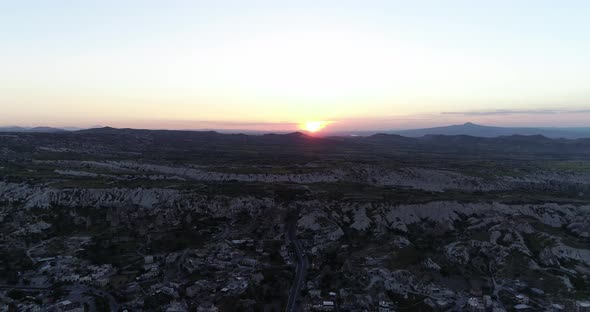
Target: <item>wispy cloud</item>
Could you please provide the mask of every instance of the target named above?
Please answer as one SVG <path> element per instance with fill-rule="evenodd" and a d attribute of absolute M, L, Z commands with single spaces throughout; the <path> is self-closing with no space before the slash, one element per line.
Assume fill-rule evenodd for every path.
<path fill-rule="evenodd" d="M 484 116 L 507 115 L 542 115 L 565 114 L 586 113 L 590 113 L 590 109 L 573 110 L 555 109 L 542 109 L 536 110 L 498 110 L 476 111 L 469 111 L 457 112 L 459 111 L 451 112 L 443 112 L 440 114 L 447 115 L 451 115 L 474 116 Z"/>
<path fill-rule="evenodd" d="M 293 130 L 298 128 L 298 124 L 291 122 L 269 122 L 247 121 L 225 120 L 151 120 L 148 119 L 144 120 L 123 120 L 107 123 L 110 125 L 116 127 L 146 128 L 153 129 L 172 129 L 195 130 L 219 130 L 223 129 L 232 130 L 256 130 L 279 131 Z"/>
<path fill-rule="evenodd" d="M 285 127 L 287 128 L 297 126 L 297 123 L 287 122 L 260 122 L 252 121 L 254 122 L 242 121 L 226 121 L 220 120 L 218 121 L 190 121 L 185 123 L 193 124 L 197 126 L 205 127 L 210 126 L 224 126 L 233 128 L 238 127 L 247 127 L 245 128 L 254 127 Z"/>

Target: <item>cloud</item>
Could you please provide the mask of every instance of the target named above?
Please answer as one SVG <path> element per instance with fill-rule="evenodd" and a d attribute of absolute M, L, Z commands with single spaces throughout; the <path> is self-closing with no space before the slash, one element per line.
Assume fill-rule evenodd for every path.
<path fill-rule="evenodd" d="M 506 115 L 541 115 L 564 114 L 586 113 L 590 113 L 590 109 L 574 110 L 552 109 L 541 109 L 539 110 L 502 110 L 480 111 L 474 111 L 452 112 L 443 112 L 440 114 L 447 115 L 452 115 L 475 116 L 483 116 Z"/>
<path fill-rule="evenodd" d="M 215 121 L 201 121 L 195 120 L 197 121 L 182 121 L 182 123 L 187 123 L 202 126 L 219 126 L 221 125 L 229 127 L 278 127 L 292 127 L 297 125 L 297 123 L 287 122 L 260 122 L 252 121 L 254 122 L 242 121 L 221 121 L 223 120 Z"/>
<path fill-rule="evenodd" d="M 298 124 L 291 122 L 277 122 L 226 120 L 174 120 L 166 119 L 162 120 L 150 119 L 137 119 L 133 120 L 121 120 L 109 122 L 108 125 L 116 127 L 122 127 L 156 129 L 198 130 L 219 130 L 224 129 L 229 130 L 282 131 L 293 130 L 298 128 Z"/>

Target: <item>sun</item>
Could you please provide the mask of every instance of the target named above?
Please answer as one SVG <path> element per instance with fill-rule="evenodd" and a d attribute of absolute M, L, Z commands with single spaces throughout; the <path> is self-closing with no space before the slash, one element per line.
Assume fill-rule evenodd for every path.
<path fill-rule="evenodd" d="M 318 132 L 329 124 L 329 122 L 325 121 L 309 121 L 302 123 L 300 126 L 302 129 L 312 133 Z"/>

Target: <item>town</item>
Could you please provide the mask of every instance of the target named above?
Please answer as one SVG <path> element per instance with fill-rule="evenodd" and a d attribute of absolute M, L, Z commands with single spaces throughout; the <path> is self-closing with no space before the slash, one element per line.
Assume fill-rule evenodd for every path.
<path fill-rule="evenodd" d="M 506 167 L 505 155 L 481 154 L 480 145 L 465 144 L 458 153 L 434 142 L 423 143 L 381 136 L 362 138 L 314 138 L 299 134 L 241 137 L 219 134 L 101 129 L 70 134 L 13 134 L 0 136 L 0 250 L 0 305 L 3 311 L 469 311 L 485 312 L 516 311 L 590 311 L 590 176 L 588 155 L 571 148 L 553 157 L 542 156 L 544 148 L 564 141 L 513 138 L 531 146 L 515 154 Z M 217 145 L 215 157 L 200 143 L 212 140 Z M 233 161 L 245 149 L 249 158 Z M 175 136 L 184 138 L 183 146 L 175 145 Z M 236 140 L 249 142 L 236 147 Z M 458 167 L 457 162 L 471 165 Z"/>

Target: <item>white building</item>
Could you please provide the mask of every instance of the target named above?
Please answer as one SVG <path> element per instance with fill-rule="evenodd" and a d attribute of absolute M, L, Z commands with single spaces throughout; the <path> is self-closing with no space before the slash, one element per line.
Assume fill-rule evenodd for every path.
<path fill-rule="evenodd" d="M 523 294 L 517 294 L 515 297 L 516 301 L 521 304 L 528 304 L 529 302 L 529 297 Z"/>
<path fill-rule="evenodd" d="M 473 297 L 468 299 L 466 307 L 467 307 L 467 311 L 472 312 L 485 312 L 485 307 L 481 299 Z"/>
<path fill-rule="evenodd" d="M 590 312 L 590 301 L 576 301 L 575 306 L 576 308 L 576 312 Z"/>
<path fill-rule="evenodd" d="M 64 282 L 78 282 L 80 280 L 80 276 L 77 274 L 73 274 L 69 275 L 64 275 L 58 279 Z"/>
<path fill-rule="evenodd" d="M 379 302 L 378 311 L 381 312 L 392 312 L 393 310 L 393 302 L 387 301 L 381 301 Z"/>
<path fill-rule="evenodd" d="M 63 301 L 56 304 L 56 311 L 63 312 L 84 312 L 84 307 L 81 303 L 77 302 L 72 302 L 68 300 Z"/>

